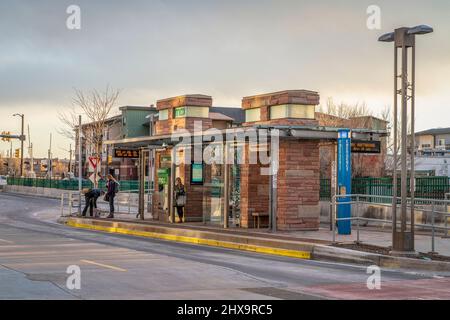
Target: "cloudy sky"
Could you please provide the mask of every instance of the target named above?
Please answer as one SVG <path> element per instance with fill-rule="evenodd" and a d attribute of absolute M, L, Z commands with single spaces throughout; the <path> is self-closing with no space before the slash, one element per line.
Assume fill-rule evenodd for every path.
<path fill-rule="evenodd" d="M 66 157 L 70 141 L 57 134 L 58 124 L 57 112 L 69 107 L 74 87 L 82 90 L 103 89 L 107 85 L 123 90 L 118 105 L 150 105 L 158 99 L 186 93 L 202 93 L 212 95 L 216 106 L 239 106 L 243 96 L 286 89 L 307 89 L 319 91 L 323 102 L 329 97 L 348 103 L 365 102 L 375 113 L 392 104 L 392 86 L 393 52 L 392 45 L 377 42 L 378 36 L 397 27 L 428 24 L 434 27 L 436 33 L 418 38 L 417 61 L 417 129 L 450 126 L 450 2 L 446 0 L 414 1 L 348 0 L 322 0 L 314 1 L 292 0 L 134 0 L 126 1 L 104 0 L 1 0 L 0 6 L 0 130 L 18 132 L 20 119 L 10 116 L 16 112 L 25 113 L 37 156 L 46 156 L 50 132 L 54 135 L 54 156 Z M 66 28 L 67 7 L 74 4 L 81 8 L 81 30 L 70 30 Z M 369 5 L 378 5 L 381 9 L 381 30 L 369 30 L 366 25 L 368 15 L 366 11 Z M 8 143 L 0 142 L 0 152 L 9 149 Z"/>

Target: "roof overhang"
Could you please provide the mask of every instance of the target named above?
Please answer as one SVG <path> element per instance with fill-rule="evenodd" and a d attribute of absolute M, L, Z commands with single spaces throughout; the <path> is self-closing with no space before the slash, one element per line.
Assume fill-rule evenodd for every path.
<path fill-rule="evenodd" d="M 330 141 L 338 139 L 338 131 L 346 128 L 327 127 L 295 126 L 283 126 L 255 125 L 255 126 L 220 129 L 198 132 L 193 134 L 186 132 L 167 135 L 148 136 L 115 140 L 109 140 L 104 142 L 105 145 L 111 145 L 117 147 L 127 147 L 136 148 L 152 146 L 156 147 L 165 145 L 169 146 L 179 144 L 185 138 L 193 138 L 196 143 L 195 137 L 201 137 L 200 141 L 209 142 L 217 135 L 222 135 L 223 142 L 228 135 L 241 133 L 247 129 L 262 130 L 279 130 L 279 134 L 280 138 L 291 139 L 314 140 L 321 140 Z M 378 141 L 383 137 L 388 136 L 388 130 L 375 130 L 374 129 L 351 129 L 353 139 L 372 141 Z"/>

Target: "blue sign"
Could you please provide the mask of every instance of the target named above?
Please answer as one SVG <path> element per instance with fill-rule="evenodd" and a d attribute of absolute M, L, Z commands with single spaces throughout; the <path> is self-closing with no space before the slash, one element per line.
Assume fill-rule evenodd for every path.
<path fill-rule="evenodd" d="M 337 181 L 338 188 L 337 193 L 340 195 L 351 195 L 351 180 L 352 176 L 351 163 L 351 143 L 350 130 L 340 130 L 338 133 L 338 148 Z M 337 204 L 337 218 L 351 218 L 351 204 Z M 347 235 L 351 234 L 351 220 L 345 220 L 337 222 L 339 235 Z M 350 202 L 352 197 L 341 197 L 336 201 L 341 202 Z"/>

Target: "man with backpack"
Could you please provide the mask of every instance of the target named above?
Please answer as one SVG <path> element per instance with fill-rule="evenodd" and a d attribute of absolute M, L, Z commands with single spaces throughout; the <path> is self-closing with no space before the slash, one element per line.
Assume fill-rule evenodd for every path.
<path fill-rule="evenodd" d="M 106 192 L 105 200 L 109 202 L 110 209 L 110 213 L 109 214 L 106 218 L 110 219 L 114 218 L 114 210 L 115 212 L 114 203 L 114 199 L 119 190 L 119 184 L 115 178 L 110 174 L 107 177 L 107 185 L 106 183 L 107 189 L 107 194 Z"/>

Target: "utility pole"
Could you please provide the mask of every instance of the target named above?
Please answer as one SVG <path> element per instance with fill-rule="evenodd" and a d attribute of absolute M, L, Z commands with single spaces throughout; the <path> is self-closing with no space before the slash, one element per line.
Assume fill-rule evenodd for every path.
<path fill-rule="evenodd" d="M 52 161 L 51 156 L 52 140 L 52 135 L 50 132 L 50 143 L 48 151 L 48 173 L 50 180 L 52 177 Z"/>
<path fill-rule="evenodd" d="M 81 215 L 81 202 L 82 182 L 82 118 L 80 114 L 79 118 L 78 131 L 78 177 L 79 175 L 78 183 L 79 195 L 78 210 L 78 214 Z"/>
<path fill-rule="evenodd" d="M 25 138 L 24 133 L 24 114 L 15 114 L 12 116 L 20 116 L 21 118 L 21 134 L 20 138 L 21 142 L 20 168 L 20 176 L 23 177 L 23 170 L 24 160 L 23 156 L 24 146 L 24 142 Z"/>
<path fill-rule="evenodd" d="M 34 164 L 33 149 L 33 145 L 31 142 L 31 138 L 29 124 L 28 127 L 28 138 L 29 146 L 28 151 L 30 159 L 30 169 L 31 177 L 35 178 L 34 169 Z"/>
<path fill-rule="evenodd" d="M 72 154 L 72 150 L 71 145 L 70 143 L 69 154 L 69 160 L 68 171 L 70 174 L 71 170 L 71 166 Z"/>

